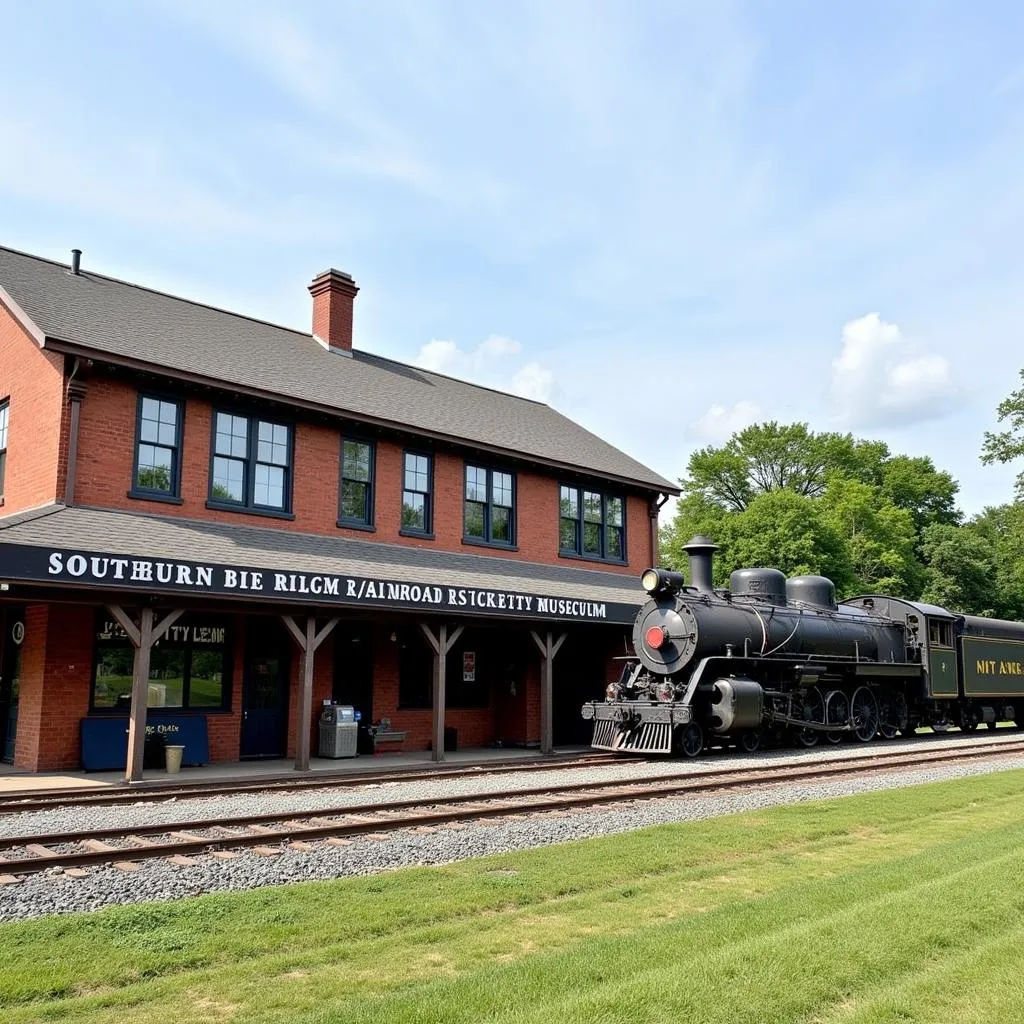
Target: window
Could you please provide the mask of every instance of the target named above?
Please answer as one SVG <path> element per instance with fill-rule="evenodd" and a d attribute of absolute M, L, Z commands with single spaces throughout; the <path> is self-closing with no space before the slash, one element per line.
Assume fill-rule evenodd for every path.
<path fill-rule="evenodd" d="M 432 513 L 431 502 L 432 480 L 432 456 L 405 451 L 403 461 L 403 481 L 401 527 L 402 532 L 430 535 L 432 529 Z"/>
<path fill-rule="evenodd" d="M 178 620 L 154 646 L 151 653 L 147 704 L 149 708 L 184 710 L 225 710 L 230 702 L 231 650 L 229 632 L 224 620 L 197 616 Z M 134 659 L 134 649 L 120 625 L 108 616 L 101 613 L 97 623 L 91 708 L 95 710 L 127 710 L 130 705 Z"/>
<path fill-rule="evenodd" d="M 373 492 L 375 448 L 371 442 L 342 438 L 339 525 L 372 527 L 374 514 Z"/>
<path fill-rule="evenodd" d="M 929 619 L 929 638 L 931 643 L 938 646 L 948 647 L 952 647 L 952 623 L 934 619 Z"/>
<path fill-rule="evenodd" d="M 491 680 L 508 676 L 506 665 L 510 659 L 508 652 L 511 646 L 504 634 L 494 631 L 483 632 L 466 629 L 446 657 L 446 708 L 487 708 L 491 702 Z M 434 653 L 417 627 L 399 627 L 394 634 L 398 646 L 399 680 L 398 706 L 400 710 L 430 709 L 433 702 Z M 468 671 L 465 655 L 471 653 L 472 671 Z"/>
<path fill-rule="evenodd" d="M 514 544 L 514 478 L 512 473 L 496 471 L 466 464 L 465 468 L 464 539 L 485 543 L 510 546 Z"/>
<path fill-rule="evenodd" d="M 561 485 L 560 490 L 559 515 L 559 553 L 609 561 L 625 561 L 624 499 L 588 489 Z"/>
<path fill-rule="evenodd" d="M 211 504 L 222 507 L 242 507 L 265 511 L 288 513 L 290 505 L 291 428 L 287 425 L 262 419 L 218 411 L 214 418 L 214 435 L 210 495 Z"/>
<path fill-rule="evenodd" d="M 132 487 L 132 494 L 147 497 L 178 498 L 180 487 L 180 457 L 183 415 L 182 403 L 177 400 L 149 395 L 140 395 L 138 406 L 135 463 Z"/>
<path fill-rule="evenodd" d="M 4 495 L 4 486 L 7 452 L 7 445 L 9 414 L 9 401 L 4 401 L 0 406 L 0 500 Z"/>

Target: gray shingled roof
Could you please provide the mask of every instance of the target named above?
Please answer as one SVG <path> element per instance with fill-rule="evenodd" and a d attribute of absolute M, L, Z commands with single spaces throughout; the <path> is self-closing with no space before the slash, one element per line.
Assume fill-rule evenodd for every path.
<path fill-rule="evenodd" d="M 127 359 L 287 400 L 291 399 L 366 418 L 520 455 L 676 494 L 679 487 L 544 404 L 461 381 L 356 350 L 351 358 L 326 351 L 310 334 L 262 322 L 87 271 L 74 277 L 65 265 L 0 247 L 0 286 L 49 340 L 74 344 L 119 359 Z"/>
<path fill-rule="evenodd" d="M 266 570 L 396 579 L 417 584 L 527 592 L 550 597 L 632 605 L 639 608 L 647 597 L 635 576 L 557 565 L 548 565 L 492 556 L 473 555 L 242 525 L 230 525 L 125 512 L 57 505 L 0 518 L 0 577 L 4 576 L 4 544 L 46 547 L 92 553 L 217 564 Z"/>

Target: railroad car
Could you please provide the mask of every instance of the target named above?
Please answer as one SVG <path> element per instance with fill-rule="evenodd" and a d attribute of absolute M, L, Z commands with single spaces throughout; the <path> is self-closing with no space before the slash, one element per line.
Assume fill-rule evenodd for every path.
<path fill-rule="evenodd" d="M 583 718 L 594 721 L 592 747 L 605 750 L 697 756 L 706 746 L 735 744 L 748 751 L 757 750 L 767 738 L 787 739 L 801 745 L 911 735 L 918 727 L 975 729 L 982 722 L 994 729 L 1002 720 L 1024 725 L 1024 624 L 959 614 L 936 606 L 885 595 L 864 595 L 837 602 L 834 584 L 824 576 L 786 576 L 774 568 L 752 568 L 733 571 L 728 590 L 712 587 L 713 554 L 718 548 L 707 537 L 696 536 L 685 546 L 690 562 L 689 585 L 681 574 L 662 569 L 646 569 L 640 581 L 649 598 L 637 615 L 632 633 L 634 655 L 624 659 L 620 679 L 608 685 L 604 701 L 590 701 L 582 707 Z"/>

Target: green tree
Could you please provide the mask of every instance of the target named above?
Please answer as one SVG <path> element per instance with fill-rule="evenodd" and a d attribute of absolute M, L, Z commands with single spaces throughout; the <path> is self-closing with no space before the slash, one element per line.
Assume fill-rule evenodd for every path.
<path fill-rule="evenodd" d="M 899 507 L 875 486 L 834 473 L 819 503 L 825 522 L 831 525 L 844 542 L 855 586 L 858 591 L 889 593 L 904 596 L 916 596 L 923 581 L 923 568 L 915 551 L 917 536 L 913 515 L 907 509 Z"/>
<path fill-rule="evenodd" d="M 990 615 L 999 613 L 996 584 L 997 556 L 992 544 L 972 528 L 935 524 L 925 529 L 922 547 L 927 562 L 926 579 L 921 600 L 958 612 Z"/>
<path fill-rule="evenodd" d="M 982 462 L 986 464 L 1011 462 L 1024 455 L 1024 386 L 1014 391 L 997 406 L 998 422 L 1008 421 L 1009 429 L 995 433 L 985 432 L 982 450 Z M 1017 478 L 1016 484 L 1018 497 L 1024 499 L 1024 471 Z M 1024 381 L 1024 370 L 1020 371 L 1021 380 Z"/>
<path fill-rule="evenodd" d="M 789 523 L 803 532 L 797 546 L 822 528 L 841 540 L 843 555 L 812 544 L 804 549 L 818 552 L 818 563 L 804 561 L 805 570 L 833 576 L 840 591 L 886 591 L 916 597 L 925 580 L 920 548 L 923 530 L 934 524 L 955 525 L 961 520 L 955 505 L 958 484 L 948 473 L 938 470 L 929 458 L 892 454 L 883 442 L 854 438 L 851 434 L 815 433 L 804 424 L 781 425 L 773 421 L 740 430 L 721 447 L 707 447 L 692 454 L 675 518 L 662 537 L 663 559 L 672 567 L 685 569 L 687 559 L 681 548 L 694 533 L 705 533 L 723 546 L 718 583 L 723 583 L 729 566 L 734 567 L 722 539 L 746 537 L 742 546 L 763 552 L 763 562 L 789 570 L 787 549 L 777 529 L 767 528 L 763 535 L 779 545 L 775 553 L 745 532 L 753 517 L 742 518 L 762 497 L 783 493 L 803 499 L 817 510 L 813 528 L 806 517 L 798 524 L 791 505 Z"/>

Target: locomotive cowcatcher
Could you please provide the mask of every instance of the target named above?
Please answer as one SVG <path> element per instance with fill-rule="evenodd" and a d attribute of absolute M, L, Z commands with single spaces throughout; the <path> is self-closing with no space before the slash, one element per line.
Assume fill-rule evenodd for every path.
<path fill-rule="evenodd" d="M 756 751 L 767 735 L 785 734 L 801 746 L 850 738 L 861 742 L 912 734 L 919 727 L 975 729 L 982 721 L 993 729 L 1002 720 L 1024 724 L 1024 624 L 955 613 L 935 606 L 884 595 L 859 596 L 837 603 L 833 583 L 823 576 L 791 576 L 769 567 L 733 571 L 728 590 L 715 590 L 712 581 L 713 554 L 718 548 L 707 537 L 696 536 L 685 546 L 689 559 L 689 586 L 679 572 L 648 568 L 640 580 L 649 597 L 635 619 L 632 638 L 635 657 L 625 658 L 620 679 L 607 687 L 606 700 L 589 702 L 582 707 L 583 718 L 594 720 L 593 747 L 602 750 L 697 755 L 708 744 L 737 744 L 746 751 Z"/>

